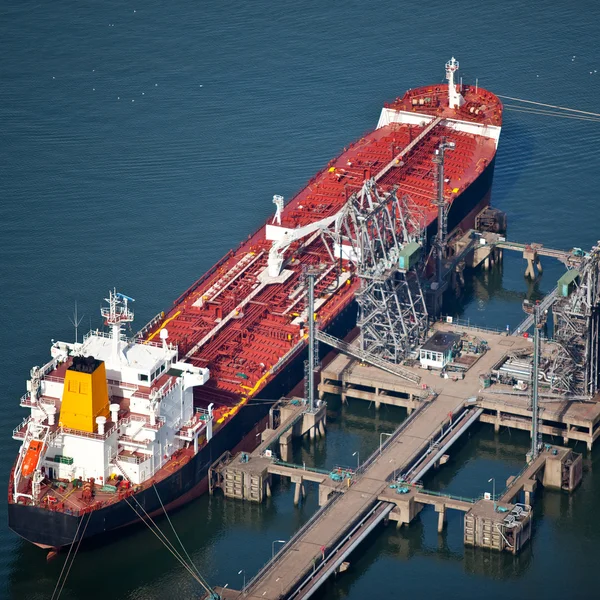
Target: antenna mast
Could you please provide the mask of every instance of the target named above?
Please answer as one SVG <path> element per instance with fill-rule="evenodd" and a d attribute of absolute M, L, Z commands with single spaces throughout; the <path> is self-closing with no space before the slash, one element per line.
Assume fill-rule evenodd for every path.
<path fill-rule="evenodd" d="M 111 326 L 112 332 L 113 359 L 119 362 L 119 343 L 121 339 L 121 331 L 123 323 L 132 322 L 134 318 L 134 312 L 128 308 L 128 302 L 134 302 L 134 299 L 117 292 L 115 288 L 109 292 L 109 298 L 105 299 L 109 306 L 101 308 L 101 314 L 105 321 L 105 324 Z"/>
<path fill-rule="evenodd" d="M 75 329 L 75 344 L 79 343 L 78 342 L 78 329 L 85 315 L 78 317 L 78 311 L 77 300 L 75 303 L 73 317 L 69 317 L 70 322 L 72 323 Z"/>

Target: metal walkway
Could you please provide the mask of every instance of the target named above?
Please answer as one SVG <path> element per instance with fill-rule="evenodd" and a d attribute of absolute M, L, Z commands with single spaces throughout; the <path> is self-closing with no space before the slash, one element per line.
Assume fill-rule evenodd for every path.
<path fill-rule="evenodd" d="M 404 421 L 392 436 L 360 468 L 353 484 L 342 493 L 337 493 L 313 517 L 247 585 L 241 598 L 275 600 L 286 598 L 297 600 L 309 598 L 328 578 L 360 543 L 393 509 L 396 504 L 379 499 L 388 488 L 394 472 L 399 474 L 413 465 L 418 465 L 415 474 L 421 474 L 433 466 L 439 452 L 448 448 L 479 416 L 478 410 L 465 407 L 465 402 L 456 397 L 442 394 L 430 402 L 423 405 Z"/>
<path fill-rule="evenodd" d="M 303 416 L 307 409 L 305 404 L 299 402 L 299 403 L 295 405 L 291 403 L 287 405 L 287 414 L 276 429 L 272 430 L 268 429 L 263 432 L 263 440 L 259 446 L 252 452 L 252 455 L 257 456 L 262 455 L 265 450 L 278 441 L 280 437 L 298 422 Z"/>
<path fill-rule="evenodd" d="M 525 332 L 532 327 L 534 319 L 533 313 L 526 317 L 512 333 L 511 336 L 516 336 L 520 335 Z M 542 311 L 550 308 L 554 303 L 557 299 L 558 287 L 556 287 L 544 297 L 540 303 L 540 307 Z"/>
<path fill-rule="evenodd" d="M 493 245 L 498 248 L 522 252 L 530 249 L 535 251 L 538 256 L 545 256 L 555 258 L 567 265 L 576 258 L 572 251 L 567 251 L 549 248 L 544 247 L 542 244 L 527 244 L 503 240 L 495 241 Z"/>
<path fill-rule="evenodd" d="M 317 330 L 317 340 L 339 350 L 344 353 L 363 362 L 370 364 L 383 370 L 389 373 L 410 381 L 415 384 L 419 384 L 421 379 L 418 375 L 406 369 L 363 351 L 356 345 L 352 344 L 328 334 L 320 330 Z"/>

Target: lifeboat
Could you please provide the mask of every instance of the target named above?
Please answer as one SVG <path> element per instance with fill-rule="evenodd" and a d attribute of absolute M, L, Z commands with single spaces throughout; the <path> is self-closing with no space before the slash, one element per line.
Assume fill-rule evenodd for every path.
<path fill-rule="evenodd" d="M 31 475 L 37 466 L 39 459 L 41 453 L 43 448 L 43 443 L 38 440 L 32 440 L 29 445 L 28 449 L 23 460 L 22 471 L 23 476 L 27 476 Z"/>

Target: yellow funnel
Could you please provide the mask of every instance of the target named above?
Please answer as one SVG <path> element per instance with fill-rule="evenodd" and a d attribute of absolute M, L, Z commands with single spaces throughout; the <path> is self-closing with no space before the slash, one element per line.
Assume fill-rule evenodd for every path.
<path fill-rule="evenodd" d="M 90 357 L 74 357 L 73 363 L 66 372 L 60 417 L 60 425 L 69 428 L 81 431 L 93 433 L 97 432 L 96 416 L 109 417 L 109 402 L 107 380 L 104 362 Z"/>

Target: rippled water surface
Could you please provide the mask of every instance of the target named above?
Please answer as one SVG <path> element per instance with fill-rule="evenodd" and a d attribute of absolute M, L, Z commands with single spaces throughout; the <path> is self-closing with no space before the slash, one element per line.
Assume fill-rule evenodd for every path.
<path fill-rule="evenodd" d="M 5 0 L 0 6 L 0 262 L 3 384 L 0 393 L 0 469 L 3 489 L 17 449 L 10 432 L 26 414 L 18 405 L 30 367 L 45 361 L 51 338 L 70 339 L 73 334 L 68 318 L 77 299 L 86 326 L 99 326 L 98 307 L 108 288 L 114 285 L 135 298 L 139 326 L 161 310 L 227 251 L 272 213 L 272 194 L 291 196 L 342 147 L 375 125 L 382 103 L 417 85 L 443 81 L 443 63 L 454 54 L 461 61 L 463 78 L 503 94 L 596 112 L 600 89 L 599 8 L 596 2 L 466 2 L 264 2 L 54 1 Z M 517 559 L 464 549 L 459 515 L 450 515 L 448 531 L 438 538 L 435 513 L 426 510 L 412 527 L 375 536 L 335 587 L 329 586 L 320 597 L 354 599 L 386 596 L 520 598 L 593 598 L 600 529 L 594 511 L 599 509 L 600 480 L 594 472 L 598 451 L 585 456 L 585 482 L 572 497 L 548 493 L 536 503 L 536 531 L 530 548 Z M 492 202 L 508 213 L 510 238 L 567 248 L 591 246 L 600 236 L 597 203 L 600 124 L 506 111 L 496 168 Z M 242 568 L 251 576 L 270 556 L 272 540 L 286 538 L 316 509 L 316 492 L 310 489 L 306 505 L 294 510 L 291 489 L 281 484 L 268 504 L 253 507 L 206 496 L 178 513 L 172 519 L 190 553 L 210 582 L 240 588 Z M 86 549 L 79 554 L 63 592 L 62 598 L 162 599 L 191 597 L 200 591 L 148 531 L 137 528 L 109 546 Z M 527 287 L 520 257 L 507 255 L 503 271 L 474 275 L 454 310 L 475 322 L 500 327 L 519 322 L 523 297 L 551 290 L 562 269 L 548 262 L 541 282 Z M 497 437 L 482 425 L 453 453 L 451 463 L 429 483 L 465 495 L 482 493 L 492 475 L 501 480 L 521 467 L 527 436 L 507 433 Z M 329 436 L 311 449 L 309 442 L 295 449 L 295 458 L 327 467 L 337 462 L 352 464 L 356 450 L 366 456 L 403 417 L 402 411 L 375 410 L 359 401 L 343 409 L 332 399 Z M 49 599 L 63 561 L 46 564 L 45 553 L 22 542 L 4 526 L 0 531 L 0 598 Z"/>

